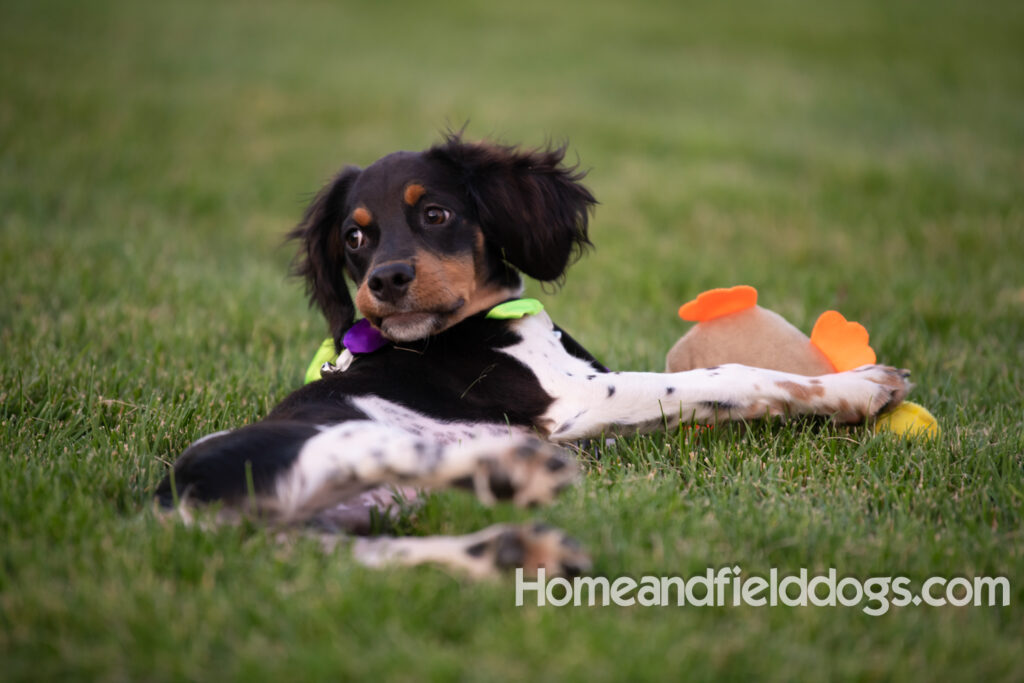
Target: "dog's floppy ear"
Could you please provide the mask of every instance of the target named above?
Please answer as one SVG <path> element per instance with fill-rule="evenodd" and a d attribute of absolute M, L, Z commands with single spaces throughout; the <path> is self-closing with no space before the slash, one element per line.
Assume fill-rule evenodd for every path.
<path fill-rule="evenodd" d="M 337 349 L 341 350 L 341 339 L 347 329 L 353 325 L 355 309 L 345 281 L 344 250 L 338 228 L 343 218 L 346 195 L 361 170 L 350 166 L 343 169 L 328 183 L 320 191 L 306 210 L 300 223 L 288 234 L 288 238 L 300 240 L 300 247 L 293 263 L 292 273 L 304 278 L 311 305 L 316 304 L 326 317 L 330 333 Z"/>
<path fill-rule="evenodd" d="M 557 281 L 562 277 L 572 258 L 579 255 L 590 243 L 587 232 L 590 208 L 598 202 L 580 181 L 586 174 L 563 164 L 566 146 L 552 146 L 531 150 L 485 143 L 475 144 L 463 142 L 458 134 L 449 134 L 444 142 L 427 151 L 427 156 L 454 166 L 475 210 L 482 230 L 490 245 L 499 250 L 504 261 L 530 277 L 543 281 Z"/>

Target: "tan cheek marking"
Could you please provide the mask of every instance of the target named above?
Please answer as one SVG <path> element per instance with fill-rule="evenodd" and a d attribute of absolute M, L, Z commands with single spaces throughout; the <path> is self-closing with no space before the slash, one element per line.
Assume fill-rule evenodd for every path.
<path fill-rule="evenodd" d="M 447 280 L 454 283 L 462 290 L 471 295 L 475 288 L 476 272 L 472 258 L 465 258 L 451 261 L 441 261 L 441 265 Z"/>
<path fill-rule="evenodd" d="M 477 272 L 478 282 L 480 284 L 484 283 L 487 279 L 489 274 L 486 267 L 485 248 L 486 250 L 485 238 L 481 230 L 477 227 L 474 239 L 474 248 L 473 252 L 474 266 Z"/>
<path fill-rule="evenodd" d="M 404 200 L 407 205 L 414 206 L 425 193 L 426 192 L 425 188 L 421 185 L 414 183 L 406 187 L 404 194 Z"/>
<path fill-rule="evenodd" d="M 361 227 L 367 227 L 372 221 L 372 214 L 364 207 L 359 207 L 354 210 L 352 216 L 353 220 Z"/>
<path fill-rule="evenodd" d="M 457 298 L 464 298 L 467 302 L 471 299 L 475 286 L 475 269 L 471 258 L 456 258 L 452 257 L 441 259 L 429 253 L 419 253 L 416 258 L 416 277 L 411 286 L 411 293 L 418 305 L 425 307 L 445 307 L 454 303 Z"/>
<path fill-rule="evenodd" d="M 365 316 L 370 317 L 374 317 L 379 313 L 376 309 L 376 301 L 370 292 L 368 287 L 365 282 L 358 287 L 356 294 L 355 302 L 357 309 Z"/>

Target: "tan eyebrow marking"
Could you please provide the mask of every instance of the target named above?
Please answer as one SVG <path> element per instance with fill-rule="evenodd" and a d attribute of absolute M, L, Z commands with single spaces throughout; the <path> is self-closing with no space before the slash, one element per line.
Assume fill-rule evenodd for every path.
<path fill-rule="evenodd" d="M 358 207 L 353 211 L 352 218 L 359 226 L 364 227 L 368 226 L 372 221 L 372 214 L 364 207 Z"/>
<path fill-rule="evenodd" d="M 413 183 L 406 187 L 404 194 L 404 200 L 407 205 L 412 206 L 426 193 L 426 189 L 421 184 Z"/>

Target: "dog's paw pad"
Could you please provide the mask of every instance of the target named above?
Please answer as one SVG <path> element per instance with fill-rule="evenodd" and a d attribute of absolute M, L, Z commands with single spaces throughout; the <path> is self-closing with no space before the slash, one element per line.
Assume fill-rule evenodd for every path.
<path fill-rule="evenodd" d="M 486 448 L 477 461 L 476 471 L 470 476 L 463 477 L 453 482 L 456 487 L 472 489 L 481 501 L 488 504 L 498 501 L 510 501 L 520 506 L 531 506 L 549 502 L 562 490 L 573 483 L 578 475 L 578 467 L 575 460 L 568 454 L 550 443 L 532 437 L 514 440 L 503 439 Z"/>
<path fill-rule="evenodd" d="M 872 367 L 869 379 L 878 385 L 869 407 L 869 416 L 875 416 L 892 408 L 901 403 L 906 397 L 912 386 L 909 380 L 910 374 L 909 370 L 877 365 Z"/>
<path fill-rule="evenodd" d="M 843 422 L 857 423 L 867 418 L 874 417 L 902 403 L 912 387 L 909 380 L 910 374 L 909 370 L 880 365 L 868 365 L 849 371 L 862 380 L 867 380 L 863 399 L 853 404 L 842 402 L 837 413 L 838 419 Z"/>
<path fill-rule="evenodd" d="M 578 542 L 560 530 L 544 524 L 525 525 L 499 525 L 479 532 L 484 538 L 466 546 L 465 553 L 476 561 L 485 562 L 493 572 L 502 572 L 522 568 L 526 576 L 536 576 L 538 569 L 543 568 L 547 576 L 575 576 L 590 571 L 592 561 Z"/>
<path fill-rule="evenodd" d="M 499 454 L 496 458 L 483 461 L 482 465 L 487 473 L 489 488 L 496 500 L 510 500 L 520 507 L 548 503 L 562 490 L 573 483 L 578 475 L 578 464 L 567 452 L 543 440 L 531 438 Z"/>

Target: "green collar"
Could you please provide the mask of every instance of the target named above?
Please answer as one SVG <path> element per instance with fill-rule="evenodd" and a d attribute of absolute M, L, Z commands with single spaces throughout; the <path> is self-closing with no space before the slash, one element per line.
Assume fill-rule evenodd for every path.
<path fill-rule="evenodd" d="M 543 311 L 543 305 L 539 300 L 531 298 L 522 298 L 505 302 L 494 307 L 484 316 L 489 319 L 519 319 L 528 315 L 533 315 Z"/>
<path fill-rule="evenodd" d="M 308 384 L 321 378 L 321 372 L 324 366 L 339 366 L 343 364 L 342 359 L 347 353 L 351 360 L 351 353 L 346 349 L 340 355 L 336 352 L 333 338 L 326 338 L 320 346 L 309 365 L 305 374 L 304 384 Z M 539 300 L 531 298 L 522 298 L 507 301 L 494 307 L 488 311 L 485 317 L 489 319 L 505 320 L 522 318 L 528 315 L 534 315 L 543 311 L 543 305 Z"/>

